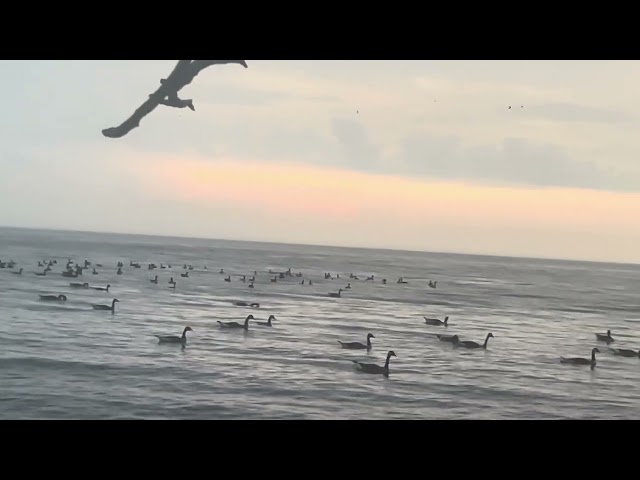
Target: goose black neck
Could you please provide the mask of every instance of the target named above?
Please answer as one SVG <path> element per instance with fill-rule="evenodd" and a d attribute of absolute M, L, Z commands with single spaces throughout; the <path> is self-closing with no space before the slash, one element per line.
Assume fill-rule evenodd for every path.
<path fill-rule="evenodd" d="M 372 348 L 371 337 L 367 336 L 367 349 L 371 349 Z M 387 364 L 388 362 L 388 358 L 390 357 L 387 357 Z"/>
<path fill-rule="evenodd" d="M 386 360 L 384 367 L 384 368 L 388 370 L 391 356 L 392 355 L 388 354 Z"/>
<path fill-rule="evenodd" d="M 487 347 L 490 336 L 490 334 L 487 334 L 487 336 L 484 342 L 483 348 L 486 349 Z"/>

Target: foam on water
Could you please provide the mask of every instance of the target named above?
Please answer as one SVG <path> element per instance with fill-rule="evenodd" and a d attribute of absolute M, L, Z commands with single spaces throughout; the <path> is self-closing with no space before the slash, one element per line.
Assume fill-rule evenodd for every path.
<path fill-rule="evenodd" d="M 637 299 L 640 283 L 639 266 L 436 254 L 134 236 L 0 229 L 0 259 L 14 259 L 26 269 L 21 277 L 0 269 L 0 418 L 233 418 L 379 419 L 550 418 L 640 418 L 640 359 L 614 357 L 602 343 L 596 369 L 559 365 L 559 355 L 589 357 L 596 333 L 612 329 L 618 347 L 640 349 L 640 305 Z M 68 257 L 103 264 L 99 274 L 70 279 L 59 275 Z M 389 379 L 355 372 L 352 359 L 383 364 L 389 348 L 395 351 Z M 482 342 L 488 331 L 494 334 L 487 350 L 460 350 L 437 340 L 436 332 Z M 250 313 L 263 322 L 271 313 L 277 317 L 272 328 L 251 326 L 249 332 L 219 329 L 216 320 L 241 322 Z M 185 325 L 193 327 L 187 347 L 158 344 L 154 334 L 180 334 Z M 288 278 L 271 284 L 268 269 L 301 271 L 314 285 L 299 285 L 301 278 Z M 364 341 L 368 332 L 375 334 L 372 352 L 342 350 L 337 341 Z M 57 258 L 59 264 L 45 277 L 35 277 L 37 260 Z M 64 293 L 69 297 L 65 305 L 38 301 L 39 293 Z M 424 325 L 423 316 L 450 316 L 449 328 Z M 110 292 L 69 288 L 70 281 L 112 287 Z M 117 297 L 116 313 L 92 310 L 92 303 L 108 303 Z M 239 280 L 238 273 L 250 276 L 258 269 L 254 290 Z M 326 297 L 349 282 L 353 286 L 339 299 Z M 232 305 L 237 299 L 260 302 L 260 309 Z M 148 262 L 172 264 L 173 269 L 146 270 Z M 181 278 L 182 264 L 194 264 L 189 278 Z M 324 280 L 324 272 L 341 273 L 341 280 Z M 116 262 L 124 262 L 124 275 L 116 276 Z M 142 269 L 129 268 L 129 260 L 142 262 Z M 171 275 L 178 283 L 176 290 L 167 288 Z M 428 279 L 438 280 L 438 289 L 427 288 Z M 360 282 L 347 278 L 350 272 L 360 274 Z M 395 284 L 401 275 L 410 283 Z M 159 285 L 148 282 L 158 274 Z M 376 282 L 363 281 L 373 273 Z M 231 273 L 232 283 L 222 280 Z"/>

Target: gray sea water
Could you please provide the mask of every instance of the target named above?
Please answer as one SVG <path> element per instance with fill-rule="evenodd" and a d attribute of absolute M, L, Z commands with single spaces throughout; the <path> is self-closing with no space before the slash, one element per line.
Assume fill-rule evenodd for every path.
<path fill-rule="evenodd" d="M 14 259 L 25 271 L 20 277 L 0 268 L 0 419 L 597 419 L 640 419 L 640 359 L 613 356 L 605 344 L 596 342 L 595 333 L 611 329 L 617 347 L 640 349 L 640 266 L 625 265 L 206 240 L 0 228 L 0 260 Z M 494 334 L 486 350 L 464 350 L 439 341 L 433 334 L 445 332 L 482 343 L 488 331 Z M 388 378 L 356 372 L 352 359 L 383 364 L 388 350 L 395 350 Z M 249 332 L 219 329 L 217 320 L 242 322 L 249 313 L 262 321 L 272 314 L 277 317 L 272 328 L 250 325 Z M 76 280 L 60 276 L 67 258 L 103 264 L 96 276 L 88 270 Z M 594 345 L 601 349 L 596 369 L 559 364 L 560 355 L 589 357 Z M 180 334 L 186 325 L 192 326 L 187 346 L 159 344 L 154 335 Z M 364 341 L 369 331 L 375 335 L 371 352 L 342 350 L 337 341 Z M 290 268 L 314 284 L 302 286 L 298 277 L 270 282 L 269 269 L 280 271 Z M 43 278 L 35 275 L 38 260 L 57 259 L 57 266 Z M 65 293 L 69 300 L 61 305 L 38 301 L 40 293 Z M 74 281 L 112 287 L 109 293 L 68 287 Z M 448 328 L 424 325 L 424 316 L 450 317 Z M 92 310 L 91 303 L 107 303 L 118 297 L 115 314 Z M 258 271 L 254 290 L 239 280 L 238 274 L 251 274 Z M 234 299 L 260 302 L 260 309 L 233 306 Z M 149 262 L 171 264 L 173 269 L 147 270 Z M 338 299 L 327 296 L 349 283 L 353 286 Z M 182 278 L 183 264 L 193 264 L 189 278 Z M 324 272 L 340 273 L 342 279 L 324 280 Z M 116 262 L 124 262 L 124 275 L 116 275 Z M 178 281 L 175 291 L 167 287 L 171 275 Z M 233 277 L 229 284 L 218 271 L 222 268 Z M 143 263 L 140 269 L 129 268 L 129 260 Z M 428 279 L 437 280 L 437 289 L 427 288 Z M 347 278 L 352 271 L 360 276 L 360 281 Z M 375 282 L 362 281 L 367 275 L 375 275 Z M 148 281 L 158 274 L 158 286 Z M 408 284 L 396 284 L 401 275 Z"/>

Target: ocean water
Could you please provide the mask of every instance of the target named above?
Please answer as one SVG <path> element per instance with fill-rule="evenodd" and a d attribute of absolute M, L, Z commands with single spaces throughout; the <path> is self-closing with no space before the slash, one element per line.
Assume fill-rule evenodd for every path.
<path fill-rule="evenodd" d="M 0 268 L 0 419 L 636 419 L 640 418 L 640 359 L 613 356 L 605 344 L 597 342 L 594 334 L 611 328 L 616 347 L 640 349 L 640 266 L 223 241 L 0 228 L 0 260 L 14 259 L 24 270 L 22 277 Z M 60 276 L 67 258 L 104 264 L 97 276 L 86 270 L 77 280 Z M 263 321 L 273 314 L 277 318 L 272 329 L 251 324 L 248 332 L 220 329 L 216 320 L 242 322 L 249 313 Z M 480 342 L 492 331 L 487 350 L 466 350 L 438 341 L 434 334 L 445 333 Z M 357 372 L 352 360 L 383 364 L 388 350 L 394 350 L 389 378 Z M 601 348 L 596 369 L 559 364 L 559 356 L 589 356 L 594 345 Z M 191 326 L 187 346 L 159 344 L 154 335 L 180 334 L 186 325 Z M 375 335 L 371 352 L 340 349 L 339 341 L 364 341 L 369 331 Z M 282 271 L 289 268 L 314 282 L 305 286 L 295 277 L 271 283 L 268 269 Z M 57 259 L 58 263 L 46 277 L 35 276 L 38 260 Z M 65 293 L 69 300 L 61 305 L 38 301 L 40 293 Z M 111 287 L 110 292 L 68 288 L 75 281 Z M 92 310 L 91 303 L 107 303 L 118 297 L 115 313 Z M 450 317 L 448 327 L 426 326 L 424 317 Z M 258 271 L 254 290 L 239 280 L 238 274 L 251 274 Z M 260 302 L 259 309 L 233 306 L 235 299 Z M 171 264 L 173 269 L 147 270 L 149 262 Z M 353 286 L 338 299 L 327 296 L 349 283 Z M 189 278 L 181 278 L 182 264 L 193 264 Z M 323 272 L 340 273 L 342 279 L 324 280 Z M 218 272 L 221 267 L 233 278 L 228 284 Z M 124 275 L 116 275 L 116 262 L 124 262 Z M 178 281 L 175 291 L 167 287 L 171 275 Z M 129 268 L 129 260 L 141 262 L 143 269 Z M 428 279 L 437 280 L 438 289 L 427 288 Z M 357 273 L 362 280 L 347 280 L 350 272 Z M 375 275 L 375 282 L 362 281 L 368 275 Z M 148 281 L 158 274 L 158 286 Z M 409 283 L 396 284 L 402 275 Z"/>

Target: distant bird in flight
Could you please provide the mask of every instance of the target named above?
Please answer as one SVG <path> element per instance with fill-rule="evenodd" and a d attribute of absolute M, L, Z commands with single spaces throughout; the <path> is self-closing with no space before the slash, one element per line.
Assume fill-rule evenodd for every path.
<path fill-rule="evenodd" d="M 204 69 L 213 65 L 235 63 L 247 68 L 246 60 L 179 60 L 177 64 L 167 78 L 160 80 L 161 85 L 154 93 L 150 94 L 148 99 L 126 120 L 120 126 L 103 129 L 102 134 L 107 138 L 121 138 L 135 128 L 139 127 L 140 121 L 160 104 L 176 108 L 188 108 L 195 112 L 195 108 L 191 99 L 179 99 L 178 92 L 184 87 L 190 84 L 195 77 Z"/>

